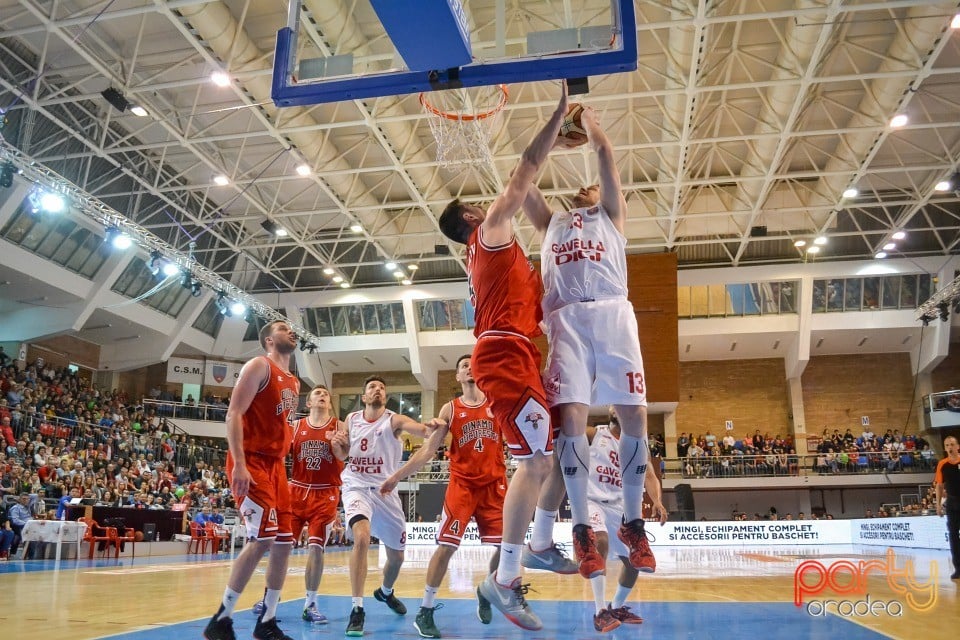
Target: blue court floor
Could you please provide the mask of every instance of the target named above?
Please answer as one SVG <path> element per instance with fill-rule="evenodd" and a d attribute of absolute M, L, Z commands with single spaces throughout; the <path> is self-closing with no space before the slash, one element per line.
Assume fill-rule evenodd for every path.
<path fill-rule="evenodd" d="M 592 625 L 592 605 L 585 602 L 558 602 L 530 601 L 545 623 L 541 632 L 528 632 L 514 626 L 496 613 L 491 625 L 482 625 L 476 617 L 474 600 L 447 600 L 434 616 L 444 638 L 455 638 L 459 640 L 482 639 L 552 640 L 561 637 L 569 640 L 605 638 L 704 639 L 738 638 L 772 640 L 862 640 L 888 637 L 851 622 L 834 617 L 814 618 L 789 603 L 731 603 L 647 602 L 633 608 L 645 618 L 643 625 L 625 625 L 605 635 L 595 632 Z M 350 598 L 340 596 L 319 598 L 318 606 L 331 621 L 326 625 L 309 625 L 300 621 L 303 600 L 282 602 L 278 610 L 281 629 L 297 640 L 317 640 L 321 638 L 343 638 L 350 607 Z M 420 638 L 413 624 L 419 600 L 403 598 L 408 608 L 407 616 L 397 616 L 371 598 L 366 598 L 365 637 L 392 638 Z M 183 623 L 110 636 L 111 640 L 158 640 L 201 638 L 207 618 Z M 234 626 L 238 639 L 251 638 L 255 617 L 249 610 L 235 615 Z"/>

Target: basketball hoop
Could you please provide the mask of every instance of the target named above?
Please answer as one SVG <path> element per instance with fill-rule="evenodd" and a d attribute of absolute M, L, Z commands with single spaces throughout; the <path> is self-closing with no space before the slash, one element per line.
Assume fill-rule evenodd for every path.
<path fill-rule="evenodd" d="M 501 84 L 477 88 L 472 97 L 466 89 L 448 90 L 432 92 L 419 94 L 419 101 L 427 113 L 430 128 L 436 141 L 437 160 L 441 167 L 451 167 L 463 165 L 492 165 L 493 159 L 489 145 L 498 117 L 508 100 L 507 86 Z"/>

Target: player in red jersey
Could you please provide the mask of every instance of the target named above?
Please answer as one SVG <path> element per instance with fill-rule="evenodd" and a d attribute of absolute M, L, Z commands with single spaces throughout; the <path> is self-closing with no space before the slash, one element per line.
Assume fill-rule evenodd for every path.
<path fill-rule="evenodd" d="M 383 483 L 380 493 L 389 493 L 404 479 L 415 473 L 431 459 L 448 434 L 452 437 L 449 451 L 450 479 L 445 496 L 437 546 L 428 566 L 424 596 L 414 624 L 423 638 L 441 638 L 433 618 L 436 596 L 450 560 L 460 545 L 464 532 L 472 516 L 476 520 L 482 543 L 496 545 L 497 549 L 490 561 L 491 572 L 495 570 L 499 561 L 503 525 L 502 510 L 507 485 L 506 472 L 502 450 L 502 432 L 482 392 L 478 389 L 471 370 L 471 355 L 463 355 L 456 362 L 456 379 L 461 385 L 463 394 L 444 405 L 435 424 L 437 428 L 413 456 Z M 485 625 L 491 622 L 490 603 L 478 591 L 478 616 Z"/>
<path fill-rule="evenodd" d="M 525 149 L 503 192 L 487 209 L 455 200 L 446 206 L 439 220 L 440 229 L 451 240 L 467 245 L 467 270 L 471 299 L 476 310 L 475 334 L 478 339 L 471 362 L 478 386 L 486 395 L 518 466 L 506 495 L 503 511 L 503 539 L 498 567 L 480 586 L 481 593 L 511 621 L 525 629 L 542 629 L 542 622 L 525 601 L 526 586 L 521 581 L 520 559 L 525 535 L 541 491 L 554 475 L 552 429 L 540 372 L 540 353 L 530 339 L 542 333 L 538 325 L 542 315 L 540 304 L 543 288 L 539 273 L 516 242 L 512 224 L 536 175 L 557 138 L 560 126 L 567 109 L 567 88 L 563 82 L 560 100 L 549 121 Z"/>
<path fill-rule="evenodd" d="M 206 640 L 235 640 L 232 616 L 237 600 L 264 554 L 270 551 L 266 573 L 265 611 L 258 617 L 253 634 L 258 640 L 285 640 L 289 638 L 277 627 L 276 612 L 293 542 L 290 499 L 284 463 L 290 444 L 290 424 L 298 405 L 299 379 L 289 371 L 290 359 L 299 339 L 286 322 L 274 321 L 261 328 L 259 340 L 267 356 L 253 358 L 242 367 L 233 392 L 226 417 L 226 430 L 229 449 L 227 464 L 228 478 L 246 527 L 249 541 L 234 562 L 221 605 L 204 630 Z"/>
<path fill-rule="evenodd" d="M 344 425 L 331 412 L 331 400 L 329 390 L 323 385 L 317 385 L 311 391 L 305 403 L 310 415 L 298 420 L 293 427 L 292 448 L 293 463 L 289 482 L 292 506 L 291 529 L 296 538 L 304 525 L 308 525 L 307 561 L 305 572 L 306 598 L 301 619 L 314 624 L 325 624 L 328 618 L 316 609 L 316 600 L 324 564 L 324 547 L 337 516 L 337 510 L 340 498 L 341 475 L 349 449 L 349 439 Z M 258 615 L 264 605 L 262 600 L 253 609 Z"/>

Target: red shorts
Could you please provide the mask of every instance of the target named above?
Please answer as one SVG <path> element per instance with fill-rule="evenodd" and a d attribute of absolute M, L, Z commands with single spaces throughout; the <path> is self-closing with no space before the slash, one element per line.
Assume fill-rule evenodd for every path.
<path fill-rule="evenodd" d="M 340 487 L 308 488 L 291 483 L 289 488 L 292 507 L 291 525 L 294 537 L 298 537 L 305 523 L 308 523 L 308 545 L 315 545 L 324 546 L 329 533 L 328 529 L 337 517 L 337 510 L 340 499 Z"/>
<path fill-rule="evenodd" d="M 471 517 L 475 518 L 482 543 L 499 545 L 502 540 L 503 519 L 502 514 L 507 484 L 505 475 L 501 480 L 494 481 L 481 486 L 475 486 L 464 483 L 456 478 L 452 478 L 446 490 L 440 528 L 437 535 L 437 543 L 456 547 L 460 545 L 465 530 L 470 521 Z"/>
<path fill-rule="evenodd" d="M 265 539 L 275 539 L 275 543 L 293 543 L 291 524 L 291 504 L 284 459 L 264 456 L 254 452 L 245 452 L 246 466 L 253 480 L 246 496 L 235 495 L 237 505 L 244 522 L 248 538 Z M 227 464 L 227 480 L 232 481 L 233 461 L 228 453 Z"/>
<path fill-rule="evenodd" d="M 541 357 L 538 349 L 530 340 L 515 335 L 483 334 L 477 342 L 470 360 L 477 384 L 487 397 L 495 417 L 502 427 L 505 440 L 514 458 L 528 458 L 538 451 L 549 454 L 553 451 L 553 436 L 550 416 L 540 372 Z"/>

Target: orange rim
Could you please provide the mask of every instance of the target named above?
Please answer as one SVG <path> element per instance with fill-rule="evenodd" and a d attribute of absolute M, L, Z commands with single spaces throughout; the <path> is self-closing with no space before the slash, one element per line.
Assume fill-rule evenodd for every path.
<path fill-rule="evenodd" d="M 508 90 L 505 84 L 496 85 L 500 92 L 500 99 L 497 105 L 485 112 L 474 114 L 464 114 L 447 112 L 440 109 L 429 102 L 424 91 L 419 94 L 419 100 L 422 106 L 434 115 L 451 120 L 458 121 L 472 121 L 485 119 L 499 112 L 506 105 L 508 98 Z"/>

